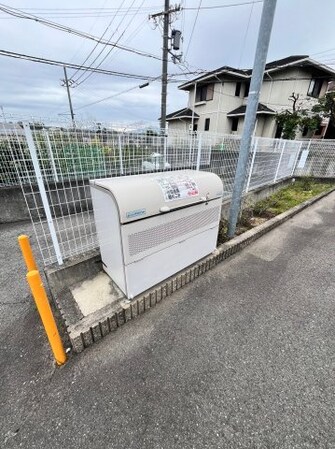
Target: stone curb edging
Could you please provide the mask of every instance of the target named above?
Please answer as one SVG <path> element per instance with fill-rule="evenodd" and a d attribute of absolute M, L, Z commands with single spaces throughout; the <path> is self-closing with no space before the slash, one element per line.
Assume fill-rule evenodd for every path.
<path fill-rule="evenodd" d="M 165 298 L 194 280 L 198 277 L 214 267 L 221 262 L 250 244 L 266 233 L 273 229 L 298 213 L 334 191 L 335 188 L 332 189 L 306 201 L 246 232 L 221 245 L 210 255 L 179 273 L 174 277 L 156 287 L 142 296 L 130 302 L 121 305 L 109 316 L 105 316 L 99 320 L 96 315 L 93 319 L 81 320 L 78 324 L 68 327 L 68 332 L 74 351 L 78 353 L 102 338 L 127 322 L 146 312 L 160 302 Z M 83 324 L 88 329 L 82 333 Z"/>

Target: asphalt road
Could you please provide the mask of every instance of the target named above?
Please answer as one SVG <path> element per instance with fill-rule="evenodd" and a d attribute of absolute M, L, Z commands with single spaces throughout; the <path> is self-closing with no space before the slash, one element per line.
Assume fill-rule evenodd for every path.
<path fill-rule="evenodd" d="M 54 369 L 45 338 L 24 282 L 24 272 L 14 238 L 22 231 L 22 225 L 1 226 L 2 275 L 1 280 L 0 435 L 0 448 L 114 448 L 118 449 L 265 448 L 335 448 L 335 232 L 335 192 L 325 198 L 162 302 L 149 312 L 128 324 L 77 356 L 73 356 L 64 368 Z M 24 231 L 29 232 L 30 226 L 25 224 Z"/>

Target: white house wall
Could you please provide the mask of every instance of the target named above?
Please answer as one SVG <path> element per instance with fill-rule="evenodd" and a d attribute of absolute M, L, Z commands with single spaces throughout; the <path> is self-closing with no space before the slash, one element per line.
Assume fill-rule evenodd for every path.
<path fill-rule="evenodd" d="M 265 76 L 260 96 L 260 102 L 273 110 L 278 111 L 292 108 L 292 103 L 289 99 L 293 92 L 299 95 L 299 104 L 305 108 L 309 108 L 318 101 L 317 99 L 307 96 L 308 91 L 312 77 L 311 71 L 308 69 L 292 67 L 279 71 L 269 72 L 269 76 Z M 247 102 L 247 98 L 243 98 L 244 92 L 244 82 L 242 79 L 242 84 L 240 97 L 235 97 L 236 80 L 227 80 L 222 83 L 217 80 L 214 87 L 213 100 L 199 102 L 194 104 L 194 87 L 189 90 L 188 108 L 193 109 L 199 115 L 199 119 L 194 122 L 198 124 L 198 132 L 204 132 L 205 122 L 206 118 L 210 118 L 210 123 L 209 132 L 227 133 L 231 133 L 231 121 L 227 116 L 228 113 Z M 270 137 L 274 137 L 277 128 L 274 117 L 270 115 L 258 116 L 258 121 L 255 134 L 258 136 Z M 239 119 L 238 130 L 232 134 L 241 134 L 243 127 L 243 115 Z M 173 129 L 181 129 L 181 125 L 177 120 L 170 124 Z M 327 86 L 327 81 L 324 81 L 320 95 L 321 97 L 326 92 Z"/>
<path fill-rule="evenodd" d="M 291 68 L 284 71 L 277 72 L 272 76 L 271 72 L 269 72 L 274 82 L 266 81 L 263 84 L 260 97 L 260 102 L 272 109 L 279 112 L 287 109 L 292 110 L 292 103 L 289 99 L 293 92 L 297 95 L 299 93 L 298 107 L 309 109 L 315 104 L 317 103 L 317 98 L 310 97 L 307 94 L 312 78 L 310 71 L 302 68 Z M 274 122 L 274 126 L 266 130 L 268 136 L 273 137 L 275 133 L 276 127 Z M 321 89 L 320 96 L 325 94 L 327 87 L 327 81 L 324 81 Z M 302 137 L 301 131 L 297 133 L 297 138 Z M 290 80 L 283 80 L 283 78 L 295 78 Z"/>
<path fill-rule="evenodd" d="M 264 126 L 261 134 L 258 134 L 257 132 L 257 136 L 270 137 L 274 137 L 276 132 L 277 126 L 276 122 L 274 118 L 270 116 L 268 116 L 266 120 L 265 118 Z"/>
<path fill-rule="evenodd" d="M 209 132 L 227 133 L 231 133 L 231 121 L 226 118 L 227 113 L 243 104 L 243 97 L 236 97 L 235 94 L 236 81 L 225 81 L 223 84 L 218 82 L 216 83 L 214 88 L 213 99 L 205 102 L 199 102 L 194 104 L 194 88 L 191 89 L 189 93 L 189 102 L 188 107 L 192 109 L 199 115 L 198 126 L 198 132 L 204 132 L 205 118 L 210 118 L 210 127 Z"/>
<path fill-rule="evenodd" d="M 188 106 L 186 107 L 191 108 L 192 108 L 194 103 L 194 87 L 192 87 L 189 92 L 188 99 Z"/>
<path fill-rule="evenodd" d="M 264 81 L 263 84 L 260 97 L 260 102 L 273 109 L 279 111 L 289 108 L 292 109 L 292 103 L 288 98 L 293 94 L 291 93 L 299 94 L 299 103 L 301 103 L 303 107 L 309 107 L 317 102 L 317 99 L 308 96 L 307 94 L 312 76 L 307 69 L 292 68 L 269 74 L 274 81 Z M 325 92 L 327 87 L 327 83 L 325 80 L 320 95 L 322 96 Z M 284 78 L 301 78 L 297 79 L 284 80 Z M 269 80 L 269 77 L 264 78 Z"/>
<path fill-rule="evenodd" d="M 168 123 L 168 128 L 177 132 L 188 132 L 189 130 L 189 126 L 191 122 L 191 120 L 190 120 L 177 119 L 170 122 L 169 120 Z"/>
<path fill-rule="evenodd" d="M 254 132 L 255 136 L 263 136 L 264 130 L 265 120 L 263 116 L 258 116 L 260 117 L 257 117 L 255 133 Z"/>

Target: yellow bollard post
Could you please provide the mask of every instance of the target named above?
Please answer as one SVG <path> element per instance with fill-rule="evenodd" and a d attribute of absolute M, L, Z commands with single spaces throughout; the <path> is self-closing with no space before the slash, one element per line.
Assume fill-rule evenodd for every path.
<path fill-rule="evenodd" d="M 53 353 L 57 364 L 62 366 L 66 361 L 66 355 L 64 349 L 56 324 L 44 287 L 39 273 L 36 269 L 27 273 L 27 279 L 45 330 Z"/>
<path fill-rule="evenodd" d="M 27 271 L 29 272 L 34 270 L 38 270 L 36 262 L 33 254 L 32 251 L 29 239 L 30 238 L 26 235 L 20 235 L 18 238 L 19 245 L 21 249 L 23 257 L 27 267 Z"/>

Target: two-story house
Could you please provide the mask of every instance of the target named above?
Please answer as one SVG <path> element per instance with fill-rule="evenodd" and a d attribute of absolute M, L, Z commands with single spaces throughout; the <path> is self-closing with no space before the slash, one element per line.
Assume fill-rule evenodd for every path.
<path fill-rule="evenodd" d="M 179 86 L 179 90 L 188 91 L 189 95 L 187 108 L 168 114 L 167 119 L 169 129 L 174 130 L 241 134 L 244 120 L 252 71 L 224 66 L 218 69 L 198 77 Z M 275 122 L 275 113 L 287 109 L 292 110 L 292 101 L 288 100 L 292 93 L 299 96 L 297 107 L 310 109 L 317 99 L 325 94 L 329 88 L 331 81 L 335 79 L 335 71 L 331 68 L 315 61 L 306 55 L 298 55 L 271 62 L 266 65 L 260 96 L 254 135 L 266 137 L 281 137 L 281 130 Z M 315 137 L 323 137 L 328 124 L 326 120 L 315 133 Z M 309 130 L 302 130 L 296 137 L 310 137 Z"/>

